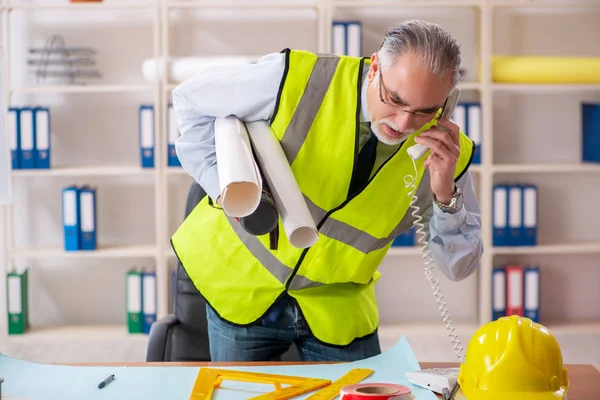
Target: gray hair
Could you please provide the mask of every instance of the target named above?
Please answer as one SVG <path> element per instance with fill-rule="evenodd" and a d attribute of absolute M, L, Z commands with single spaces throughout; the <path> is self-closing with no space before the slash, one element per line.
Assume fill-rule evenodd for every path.
<path fill-rule="evenodd" d="M 386 69 L 394 63 L 397 57 L 407 52 L 411 52 L 417 56 L 419 64 L 437 76 L 442 76 L 451 71 L 453 88 L 459 82 L 460 78 L 459 68 L 461 63 L 460 46 L 456 39 L 438 25 L 430 22 L 418 20 L 409 20 L 387 30 L 379 53 L 379 57 L 382 69 Z"/>

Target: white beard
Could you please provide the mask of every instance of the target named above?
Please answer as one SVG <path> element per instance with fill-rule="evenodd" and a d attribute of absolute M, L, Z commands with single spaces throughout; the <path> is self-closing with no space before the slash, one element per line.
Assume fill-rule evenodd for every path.
<path fill-rule="evenodd" d="M 371 125 L 372 130 L 379 141 L 387 145 L 396 145 L 400 144 L 405 141 L 408 136 L 415 132 L 415 129 L 408 129 L 401 131 L 396 124 L 392 121 L 385 119 L 374 121 Z M 394 130 L 402 134 L 399 136 L 391 136 L 384 131 L 380 126 L 384 124 L 387 125 Z"/>

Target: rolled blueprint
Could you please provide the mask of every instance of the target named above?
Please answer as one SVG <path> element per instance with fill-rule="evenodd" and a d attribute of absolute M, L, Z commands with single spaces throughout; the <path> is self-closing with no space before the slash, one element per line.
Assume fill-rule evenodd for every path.
<path fill-rule="evenodd" d="M 253 213 L 258 206 L 261 199 L 262 189 L 262 179 L 256 163 L 253 156 L 247 131 L 242 121 L 233 115 L 223 118 L 216 118 L 214 127 L 215 135 L 215 144 L 218 174 L 220 187 L 221 205 L 225 213 L 232 217 L 244 217 Z"/>
<path fill-rule="evenodd" d="M 265 120 L 247 123 L 248 132 L 255 151 L 257 160 L 270 189 L 283 224 L 288 240 L 295 248 L 306 248 L 312 246 L 318 240 L 318 232 L 284 152 L 269 125 Z"/>

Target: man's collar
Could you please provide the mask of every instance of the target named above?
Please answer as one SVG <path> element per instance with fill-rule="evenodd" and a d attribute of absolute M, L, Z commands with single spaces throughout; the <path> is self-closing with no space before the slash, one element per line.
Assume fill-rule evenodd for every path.
<path fill-rule="evenodd" d="M 361 103 L 361 107 L 360 122 L 370 122 L 367 103 L 367 90 L 369 82 L 368 81 L 368 76 L 369 66 L 365 64 L 363 67 L 363 72 L 362 77 L 363 81 L 361 87 L 361 94 L 360 99 Z"/>

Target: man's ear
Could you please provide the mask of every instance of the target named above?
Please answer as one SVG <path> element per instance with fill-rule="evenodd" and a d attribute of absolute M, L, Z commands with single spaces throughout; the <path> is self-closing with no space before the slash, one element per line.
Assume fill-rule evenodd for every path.
<path fill-rule="evenodd" d="M 379 65 L 379 61 L 377 53 L 376 52 L 372 54 L 370 59 L 371 61 L 368 74 L 368 78 L 369 82 L 372 82 L 376 75 L 378 71 Z"/>

